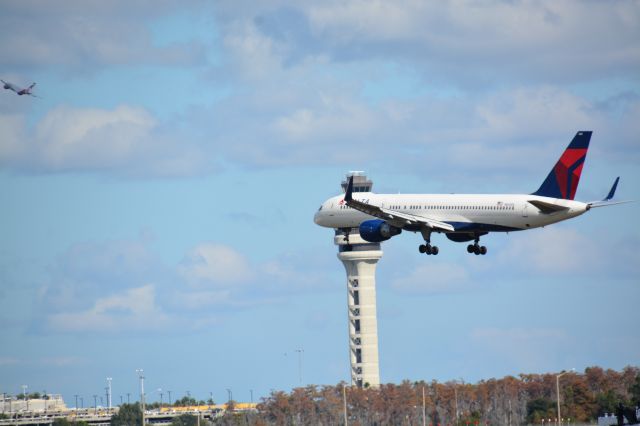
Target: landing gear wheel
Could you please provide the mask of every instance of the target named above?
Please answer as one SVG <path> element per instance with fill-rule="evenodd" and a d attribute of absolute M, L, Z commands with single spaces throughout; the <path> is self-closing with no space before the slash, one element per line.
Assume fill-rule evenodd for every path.
<path fill-rule="evenodd" d="M 474 245 L 473 249 L 473 253 L 476 255 L 480 255 L 481 251 L 479 246 L 478 245 Z"/>
<path fill-rule="evenodd" d="M 486 246 L 482 246 L 479 248 L 480 254 L 485 255 L 487 253 L 487 249 Z"/>
<path fill-rule="evenodd" d="M 427 246 L 425 245 L 419 245 L 419 252 L 421 253 L 425 253 L 427 249 Z"/>
<path fill-rule="evenodd" d="M 473 253 L 474 251 L 474 245 L 470 244 L 467 247 L 467 252 L 469 253 Z"/>
<path fill-rule="evenodd" d="M 439 250 L 437 246 L 432 246 L 431 250 L 431 254 L 436 255 L 439 253 Z"/>

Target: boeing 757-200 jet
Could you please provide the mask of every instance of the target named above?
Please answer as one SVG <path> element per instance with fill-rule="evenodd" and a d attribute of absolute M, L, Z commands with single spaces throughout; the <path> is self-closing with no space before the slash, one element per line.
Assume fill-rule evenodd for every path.
<path fill-rule="evenodd" d="M 575 195 L 591 137 L 592 131 L 580 131 L 575 136 L 538 190 L 530 194 L 379 194 L 369 192 L 354 192 L 353 175 L 349 179 L 345 194 L 333 197 L 324 202 L 313 218 L 315 223 L 321 226 L 343 230 L 348 240 L 349 230 L 357 227 L 361 237 L 368 242 L 381 242 L 399 234 L 404 230 L 421 233 L 426 243 L 419 245 L 420 253 L 438 255 L 438 247 L 430 244 L 432 232 L 444 233 L 448 239 L 457 242 L 475 242 L 466 248 L 469 253 L 486 255 L 487 247 L 479 245 L 480 237 L 491 232 L 511 232 L 541 227 L 579 216 L 592 208 L 618 204 L 612 200 L 619 181 L 618 176 L 607 196 L 602 201 L 586 202 L 574 201 Z"/>

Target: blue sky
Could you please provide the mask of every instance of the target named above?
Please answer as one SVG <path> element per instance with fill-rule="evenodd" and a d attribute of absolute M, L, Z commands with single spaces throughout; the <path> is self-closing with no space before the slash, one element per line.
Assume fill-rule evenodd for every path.
<path fill-rule="evenodd" d="M 595 131 L 577 197 L 585 201 L 603 198 L 616 176 L 621 176 L 618 198 L 639 199 L 640 124 L 640 2 L 601 2 L 448 2 L 378 1 L 268 2 L 136 1 L 91 2 L 63 0 L 54 6 L 35 1 L 5 1 L 0 4 L 0 77 L 24 86 L 35 80 L 38 99 L 0 92 L 0 342 L 0 392 L 17 393 L 25 383 L 30 390 L 62 393 L 71 405 L 74 395 L 102 394 L 108 377 L 113 377 L 114 402 L 127 392 L 137 396 L 135 368 L 144 368 L 151 400 L 160 398 L 157 389 L 223 401 L 229 387 L 238 401 L 299 385 L 296 348 L 304 348 L 303 383 L 332 384 L 348 378 L 345 278 L 330 231 L 313 225 L 312 215 L 323 200 L 336 194 L 347 170 L 366 170 L 377 192 L 527 192 L 536 190 L 577 129 Z M 418 254 L 419 235 L 404 234 L 383 244 L 384 256 L 377 267 L 381 381 L 462 379 L 473 381 L 523 372 L 544 372 L 595 365 L 617 369 L 639 362 L 640 338 L 634 317 L 640 298 L 638 204 L 595 210 L 573 221 L 538 230 L 484 237 L 489 256 L 467 256 L 465 245 L 442 240 L 437 258 Z"/>

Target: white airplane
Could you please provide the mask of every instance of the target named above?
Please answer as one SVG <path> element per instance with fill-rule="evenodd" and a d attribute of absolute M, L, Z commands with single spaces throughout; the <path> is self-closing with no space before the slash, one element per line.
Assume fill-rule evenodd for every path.
<path fill-rule="evenodd" d="M 579 131 L 575 136 L 538 190 L 531 194 L 379 194 L 369 192 L 358 192 L 359 188 L 354 192 L 353 175 L 349 179 L 345 194 L 330 198 L 324 202 L 314 216 L 314 222 L 318 225 L 344 231 L 347 243 L 350 230 L 357 228 L 361 237 L 368 242 L 381 242 L 399 234 L 404 230 L 421 233 L 426 243 L 419 246 L 420 253 L 438 255 L 438 247 L 430 244 L 432 232 L 444 233 L 448 239 L 457 242 L 475 242 L 467 247 L 468 253 L 487 254 L 487 247 L 479 245 L 480 237 L 491 232 L 511 232 L 541 227 L 579 216 L 593 208 L 622 203 L 612 201 L 619 181 L 618 176 L 607 196 L 602 201 L 588 202 L 573 201 L 575 195 L 591 137 L 592 131 Z"/>
<path fill-rule="evenodd" d="M 30 85 L 30 86 L 26 88 L 22 88 L 11 83 L 0 79 L 0 80 L 3 84 L 4 89 L 12 90 L 13 91 L 20 96 L 25 95 L 33 96 L 34 97 L 39 97 L 34 94 L 33 95 L 32 90 L 36 84 L 35 82 Z"/>

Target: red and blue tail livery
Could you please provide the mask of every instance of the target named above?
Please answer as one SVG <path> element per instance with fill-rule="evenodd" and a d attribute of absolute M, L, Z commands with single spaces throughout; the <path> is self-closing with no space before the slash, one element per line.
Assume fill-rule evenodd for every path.
<path fill-rule="evenodd" d="M 591 138 L 592 131 L 578 131 L 571 142 L 538 190 L 532 194 L 541 196 L 559 199 L 574 200 L 579 181 Z"/>

